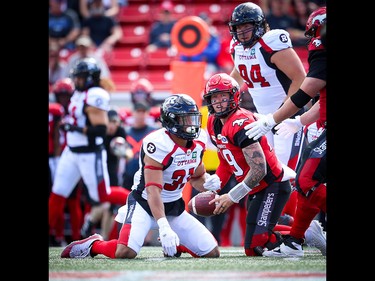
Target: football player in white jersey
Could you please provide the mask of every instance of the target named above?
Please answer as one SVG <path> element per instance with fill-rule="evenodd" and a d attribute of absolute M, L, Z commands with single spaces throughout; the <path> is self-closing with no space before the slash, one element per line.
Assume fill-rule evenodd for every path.
<path fill-rule="evenodd" d="M 264 115 L 271 114 L 277 110 L 290 95 L 296 92 L 304 79 L 306 74 L 303 64 L 295 51 L 292 47 L 292 43 L 288 31 L 281 29 L 275 29 L 271 30 L 260 7 L 252 2 L 246 2 L 237 6 L 233 11 L 229 25 L 230 32 L 232 36 L 230 50 L 234 63 L 234 68 L 230 74 L 241 86 L 246 83 L 253 100 L 257 113 Z M 287 138 L 281 137 L 270 132 L 266 135 L 269 142 L 274 148 L 278 157 L 282 163 L 295 170 L 298 157 L 298 153 L 302 135 L 302 129 L 295 134 Z M 303 109 L 297 114 L 298 115 L 302 114 Z"/>
<path fill-rule="evenodd" d="M 49 224 L 50 228 L 54 229 L 59 215 L 63 210 L 67 199 L 81 178 L 87 188 L 89 198 L 94 202 L 103 202 L 107 201 L 117 204 L 124 204 L 128 195 L 128 191 L 120 187 L 115 189 L 110 187 L 109 178 L 107 167 L 107 156 L 104 143 L 108 121 L 107 110 L 108 112 L 110 98 L 109 93 L 100 86 L 100 70 L 94 58 L 86 58 L 76 63 L 72 70 L 72 78 L 75 85 L 75 90 L 70 100 L 68 111 L 67 121 L 61 125 L 61 129 L 67 132 L 66 137 L 66 145 L 61 155 L 56 171 L 51 193 L 49 199 Z"/>
<path fill-rule="evenodd" d="M 195 257 L 218 258 L 220 254 L 217 241 L 209 230 L 198 220 L 185 210 L 185 203 L 182 197 L 182 191 L 188 181 L 199 191 L 216 190 L 220 188 L 220 181 L 211 179 L 210 175 L 206 172 L 202 159 L 206 146 L 207 136 L 201 133 L 202 116 L 196 103 L 191 97 L 185 94 L 175 94 L 165 99 L 160 110 L 162 128 L 152 132 L 143 139 L 139 160 L 139 168 L 134 177 L 134 183 L 126 205 L 119 209 L 116 220 L 123 224 L 119 234 L 119 238 L 104 242 L 100 234 L 95 234 L 85 239 L 72 242 L 61 253 L 61 258 L 83 258 L 102 254 L 110 258 L 132 259 L 136 257 L 144 243 L 145 237 L 152 228 L 159 228 L 159 236 L 165 257 L 179 256 L 182 252 L 186 252 Z"/>

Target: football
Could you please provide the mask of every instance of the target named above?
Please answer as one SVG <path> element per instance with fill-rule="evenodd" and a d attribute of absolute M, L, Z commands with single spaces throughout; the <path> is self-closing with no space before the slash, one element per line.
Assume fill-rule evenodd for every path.
<path fill-rule="evenodd" d="M 199 216 L 207 217 L 214 216 L 213 211 L 215 210 L 216 204 L 209 204 L 210 201 L 218 197 L 219 197 L 219 195 L 211 191 L 205 191 L 207 192 L 203 192 L 199 193 L 193 197 L 191 199 L 188 204 L 188 208 L 189 212 L 193 213 Z"/>

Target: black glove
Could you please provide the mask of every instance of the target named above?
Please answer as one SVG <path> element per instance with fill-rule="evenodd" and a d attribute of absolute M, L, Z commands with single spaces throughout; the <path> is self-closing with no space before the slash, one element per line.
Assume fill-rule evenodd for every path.
<path fill-rule="evenodd" d="M 60 125 L 60 129 L 61 129 L 66 132 L 71 131 L 69 132 L 76 131 L 83 133 L 83 128 L 67 123 Z"/>

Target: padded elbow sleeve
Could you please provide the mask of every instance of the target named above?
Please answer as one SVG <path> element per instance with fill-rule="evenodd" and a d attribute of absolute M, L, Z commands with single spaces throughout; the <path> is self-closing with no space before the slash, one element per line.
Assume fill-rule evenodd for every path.
<path fill-rule="evenodd" d="M 94 136 L 92 137 L 100 136 L 104 138 L 105 138 L 106 134 L 107 126 L 105 125 L 98 125 L 94 126 L 88 126 L 86 134 L 89 136 Z"/>
<path fill-rule="evenodd" d="M 301 108 L 307 104 L 312 98 L 306 93 L 303 90 L 299 89 L 295 94 L 290 97 L 291 101 L 299 108 Z"/>

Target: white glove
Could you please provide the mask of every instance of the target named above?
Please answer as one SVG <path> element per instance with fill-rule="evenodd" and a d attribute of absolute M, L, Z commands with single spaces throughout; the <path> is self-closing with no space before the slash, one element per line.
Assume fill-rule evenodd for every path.
<path fill-rule="evenodd" d="M 218 191 L 216 190 L 220 189 L 221 183 L 220 178 L 215 174 L 211 175 L 207 173 L 205 175 L 205 182 L 203 185 L 203 187 L 207 190 L 214 191 Z"/>
<path fill-rule="evenodd" d="M 303 126 L 300 120 L 300 116 L 296 116 L 295 119 L 291 119 L 289 118 L 285 120 L 276 126 L 275 128 L 277 131 L 277 133 L 276 134 L 281 136 L 285 138 L 289 138 L 290 137 L 300 130 Z"/>
<path fill-rule="evenodd" d="M 246 131 L 247 129 L 246 134 L 250 140 L 252 137 L 255 141 L 256 140 L 267 133 L 273 128 L 276 123 L 273 117 L 273 114 L 271 113 L 264 115 L 256 113 L 254 113 L 255 117 L 257 117 L 257 121 L 251 123 L 245 126 L 244 128 Z"/>
<path fill-rule="evenodd" d="M 163 250 L 165 254 L 171 257 L 173 257 L 177 252 L 177 248 L 176 248 L 179 244 L 179 238 L 175 232 L 171 229 L 169 224 L 166 218 L 162 217 L 157 221 L 159 228 L 159 235 Z"/>

